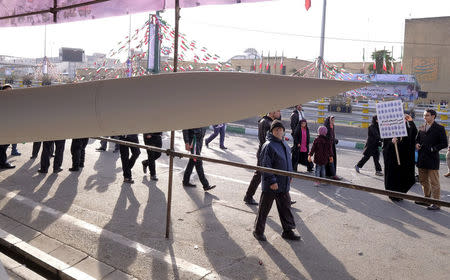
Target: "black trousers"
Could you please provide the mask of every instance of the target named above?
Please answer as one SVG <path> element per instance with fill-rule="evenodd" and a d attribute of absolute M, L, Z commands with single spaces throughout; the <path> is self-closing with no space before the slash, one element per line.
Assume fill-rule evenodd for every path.
<path fill-rule="evenodd" d="M 258 234 L 263 234 L 265 229 L 266 221 L 268 215 L 271 209 L 274 199 L 276 202 L 277 208 L 283 230 L 284 231 L 295 229 L 295 222 L 293 216 L 291 212 L 291 200 L 290 196 L 288 192 L 284 193 L 277 193 L 270 191 L 263 191 L 260 198 L 259 207 L 257 215 L 255 222 L 255 232 Z"/>
<path fill-rule="evenodd" d="M 52 150 L 53 144 L 55 147 L 55 156 L 53 164 L 53 170 L 56 170 L 60 168 L 62 164 L 65 145 L 65 140 L 57 140 L 55 141 L 44 141 L 43 144 L 43 149 L 41 155 L 41 170 L 48 171 L 50 164 L 50 157 L 52 154 Z"/>
<path fill-rule="evenodd" d="M 9 145 L 10 144 L 5 144 L 7 145 L 0 145 L 0 166 L 5 165 L 7 162 L 7 155 L 6 151 Z"/>
<path fill-rule="evenodd" d="M 156 175 L 156 169 L 155 162 L 161 155 L 161 153 L 155 151 L 147 150 L 148 159 L 143 161 L 142 164 L 148 166 L 150 171 L 150 175 L 152 176 Z M 154 146 L 161 148 L 162 146 L 162 139 L 161 135 L 154 135 L 153 134 L 151 138 L 146 138 L 144 134 L 144 141 L 145 145 Z"/>
<path fill-rule="evenodd" d="M 73 139 L 71 145 L 72 163 L 72 167 L 75 168 L 79 168 L 80 166 L 84 166 L 85 156 L 85 149 L 88 143 L 89 139 L 90 138 L 81 138 L 77 139 Z"/>
<path fill-rule="evenodd" d="M 34 142 L 33 145 L 32 152 L 32 156 L 33 158 L 37 157 L 38 154 L 40 149 L 41 145 L 42 142 Z M 54 145 L 51 145 L 50 154 L 52 155 L 54 152 Z"/>
<path fill-rule="evenodd" d="M 251 180 L 246 193 L 245 198 L 251 198 L 255 194 L 258 187 L 261 182 L 262 176 L 262 172 L 255 170 L 254 174 Z M 256 156 L 257 158 L 257 166 L 261 166 L 259 157 L 261 149 L 261 146 L 259 146 Z"/>
<path fill-rule="evenodd" d="M 131 147 L 124 145 L 119 145 L 119 147 L 121 158 L 123 173 L 124 178 L 126 178 L 131 179 L 132 177 L 131 170 L 140 154 L 140 149 L 135 147 Z M 120 136 L 120 140 L 132 142 L 137 143 L 139 143 L 138 136 L 136 135 L 127 135 L 126 137 Z M 131 158 L 129 155 L 130 150 L 131 152 Z"/>
<path fill-rule="evenodd" d="M 195 166 L 196 171 L 201 183 L 202 183 L 203 187 L 208 187 L 209 183 L 204 174 L 203 163 L 202 165 L 202 160 L 198 159 L 194 159 L 190 158 L 185 170 L 183 178 L 183 184 L 185 184 L 189 182 L 194 166 Z M 191 154 L 193 154 L 200 155 L 202 149 L 203 139 L 197 139 L 196 144 L 191 150 Z"/>
<path fill-rule="evenodd" d="M 376 171 L 382 171 L 381 165 L 380 165 L 379 161 L 379 157 L 380 155 L 378 151 L 376 154 L 372 155 Z M 362 168 L 366 162 L 370 159 L 370 156 L 364 155 L 362 159 L 357 163 L 357 166 L 360 168 Z"/>
<path fill-rule="evenodd" d="M 312 171 L 313 167 L 314 166 L 312 162 L 308 162 L 307 157 L 308 159 L 308 152 L 300 152 L 300 149 L 298 148 L 294 148 L 296 149 L 292 149 L 292 164 L 294 172 L 297 172 L 298 168 L 298 164 L 302 164 L 302 165 L 306 166 L 308 171 Z"/>

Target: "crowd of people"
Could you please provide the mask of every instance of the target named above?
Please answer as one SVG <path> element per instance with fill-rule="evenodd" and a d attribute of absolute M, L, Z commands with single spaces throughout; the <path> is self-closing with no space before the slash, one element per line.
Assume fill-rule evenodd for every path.
<path fill-rule="evenodd" d="M 450 177 L 450 149 L 444 127 L 435 122 L 436 112 L 428 108 L 424 114 L 425 123 L 417 129 L 410 115 L 404 115 L 407 129 L 407 137 L 381 139 L 377 116 L 373 116 L 372 123 L 368 129 L 368 136 L 361 160 L 354 166 L 357 173 L 372 156 L 375 166 L 375 175 L 383 176 L 382 168 L 379 162 L 380 149 L 382 147 L 384 163 L 384 183 L 387 190 L 405 193 L 415 184 L 415 166 L 418 166 L 418 176 L 425 196 L 440 200 L 439 165 L 439 151 L 448 147 L 447 155 L 448 173 L 443 176 Z M 335 133 L 334 116 L 327 116 L 323 126 L 318 126 L 317 135 L 310 148 L 310 132 L 301 103 L 295 107 L 290 118 L 290 124 L 293 140 L 293 147 L 289 146 L 285 140 L 285 128 L 281 120 L 280 110 L 269 112 L 258 121 L 258 138 L 259 144 L 256 154 L 258 166 L 293 172 L 297 172 L 299 164 L 304 165 L 309 173 L 314 173 L 316 177 L 324 177 L 336 180 L 342 180 L 337 174 L 337 155 L 336 146 L 339 142 Z M 273 174 L 256 170 L 245 193 L 244 202 L 250 205 L 259 205 L 253 233 L 256 240 L 266 241 L 264 233 L 266 220 L 275 199 L 283 230 L 282 237 L 291 240 L 300 240 L 300 236 L 294 232 L 295 224 L 290 208 L 294 203 L 289 194 L 291 177 Z M 40 148 L 42 145 L 39 173 L 48 173 L 50 166 L 50 158 L 54 156 L 53 165 L 53 173 L 61 172 L 66 139 L 33 143 L 32 159 L 37 157 Z M 213 125 L 214 133 L 205 140 L 206 127 L 187 129 L 182 131 L 186 150 L 195 155 L 201 155 L 203 141 L 207 147 L 216 136 L 220 135 L 219 148 L 226 150 L 224 143 L 226 124 Z M 123 174 L 123 183 L 133 184 L 132 170 L 140 153 L 140 149 L 126 145 L 115 144 L 114 152 L 120 152 Z M 190 158 L 186 167 L 182 182 L 183 186 L 188 188 L 197 187 L 190 179 L 194 166 L 204 190 L 209 191 L 217 186 L 210 184 L 204 173 L 202 160 L 198 158 Z M 88 143 L 88 138 L 73 139 L 71 144 L 72 166 L 68 171 L 80 173 L 85 161 L 85 149 Z M 158 181 L 155 162 L 161 156 L 160 152 L 147 150 L 147 159 L 141 162 L 145 175 L 149 169 L 151 180 Z M 162 148 L 162 132 L 143 134 L 144 144 Z M 6 151 L 9 145 L 0 145 L 0 169 L 8 169 L 16 167 L 7 162 Z M 138 134 L 112 136 L 110 137 L 134 143 L 139 143 Z M 253 198 L 260 183 L 262 183 L 262 191 L 259 202 Z M 97 151 L 106 151 L 107 141 L 103 140 Z M 431 210 L 439 210 L 439 206 L 416 202 L 425 205 Z M 13 147 L 11 155 L 20 155 L 16 147 Z M 11 90 L 12 86 L 4 85 L 0 90 Z M 402 198 L 390 197 L 394 201 L 400 201 Z M 320 186 L 319 181 L 314 186 Z"/>

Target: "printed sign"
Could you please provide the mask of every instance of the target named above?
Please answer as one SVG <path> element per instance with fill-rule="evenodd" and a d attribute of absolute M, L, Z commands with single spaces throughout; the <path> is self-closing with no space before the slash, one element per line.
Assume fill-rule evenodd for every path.
<path fill-rule="evenodd" d="M 393 101 L 378 103 L 376 105 L 376 110 L 378 118 L 380 133 L 381 138 L 385 138 L 402 137 L 407 136 L 407 132 L 405 123 L 404 119 L 403 106 L 402 101 L 398 100 Z"/>

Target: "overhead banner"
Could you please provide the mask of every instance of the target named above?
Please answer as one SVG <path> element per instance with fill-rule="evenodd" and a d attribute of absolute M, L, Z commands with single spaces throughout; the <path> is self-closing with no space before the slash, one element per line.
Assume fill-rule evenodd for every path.
<path fill-rule="evenodd" d="M 413 85 L 371 85 L 357 90 L 346 92 L 347 95 L 356 96 L 364 96 L 372 99 L 381 100 L 392 98 L 399 98 L 405 101 L 412 101 L 418 98 L 418 93 L 415 89 Z"/>
<path fill-rule="evenodd" d="M 385 138 L 402 137 L 407 136 L 407 132 L 405 123 L 404 118 L 403 108 L 403 104 L 399 99 L 394 101 L 386 102 L 381 102 L 376 104 L 376 110 L 380 132 L 381 138 Z"/>

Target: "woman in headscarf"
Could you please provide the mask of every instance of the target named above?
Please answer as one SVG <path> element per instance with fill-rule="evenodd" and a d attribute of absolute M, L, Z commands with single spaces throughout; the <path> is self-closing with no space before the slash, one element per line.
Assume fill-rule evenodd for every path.
<path fill-rule="evenodd" d="M 407 136 L 398 138 L 396 137 L 383 139 L 383 153 L 385 169 L 385 189 L 398 192 L 407 193 L 411 187 L 415 184 L 415 139 L 417 135 L 417 129 L 412 119 L 409 115 L 405 115 L 405 119 L 407 130 Z M 395 142 L 397 145 L 400 161 L 400 166 L 398 163 L 395 148 Z M 392 201 L 398 201 L 402 200 L 401 198 L 389 197 Z"/>
<path fill-rule="evenodd" d="M 334 121 L 335 117 L 331 115 L 332 116 L 328 116 L 325 120 L 324 125 L 327 129 L 327 139 L 329 140 L 333 153 L 333 162 L 329 162 L 326 166 L 326 176 L 331 178 L 335 180 L 340 180 L 341 178 L 337 176 L 336 175 L 337 164 L 336 145 L 337 145 L 339 141 L 335 138 Z"/>
<path fill-rule="evenodd" d="M 292 149 L 292 162 L 293 170 L 297 173 L 298 164 L 306 165 L 308 173 L 313 171 L 313 164 L 307 161 L 308 157 L 310 138 L 310 134 L 309 129 L 307 125 L 307 121 L 303 118 L 296 127 L 292 134 L 294 143 Z"/>

